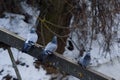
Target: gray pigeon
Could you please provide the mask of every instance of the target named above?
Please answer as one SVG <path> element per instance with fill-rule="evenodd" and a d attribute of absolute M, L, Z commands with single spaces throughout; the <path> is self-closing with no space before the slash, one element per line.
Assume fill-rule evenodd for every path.
<path fill-rule="evenodd" d="M 46 52 L 44 53 L 48 55 L 54 53 L 56 51 L 57 47 L 57 38 L 58 37 L 54 36 L 51 42 L 49 42 L 46 46 L 44 50 Z"/>
<path fill-rule="evenodd" d="M 55 52 L 58 46 L 57 43 L 57 37 L 55 35 L 52 40 L 52 41 L 47 44 L 39 57 L 39 60 L 44 63 L 45 63 L 47 57 Z"/>
<path fill-rule="evenodd" d="M 79 64 L 83 67 L 85 68 L 90 64 L 91 58 L 89 51 L 84 57 L 79 60 L 78 64 Z"/>

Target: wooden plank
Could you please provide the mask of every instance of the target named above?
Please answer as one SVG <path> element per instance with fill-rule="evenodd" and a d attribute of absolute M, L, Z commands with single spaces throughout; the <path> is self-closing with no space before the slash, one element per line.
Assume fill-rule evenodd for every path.
<path fill-rule="evenodd" d="M 9 55 L 11 59 L 13 67 L 15 70 L 18 80 L 22 80 L 18 69 L 14 58 L 11 50 L 9 46 L 8 51 Z"/>
<path fill-rule="evenodd" d="M 92 69 L 88 69 L 86 70 L 84 69 L 76 63 L 74 63 L 63 56 L 57 53 L 54 53 L 53 56 L 49 57 L 48 60 L 51 64 L 61 71 L 63 71 L 67 73 L 76 77 L 80 78 L 80 80 L 114 80 L 114 79 L 103 74 Z M 16 35 L 11 32 L 7 31 L 9 30 L 1 29 L 0 27 L 0 41 L 6 44 L 16 48 L 20 50 L 22 49 L 23 45 L 25 40 L 22 38 Z M 40 54 L 40 53 L 42 50 L 42 46 L 41 46 L 37 44 L 36 44 L 34 48 L 35 49 L 30 50 L 27 54 L 31 55 L 32 56 L 37 58 Z"/>

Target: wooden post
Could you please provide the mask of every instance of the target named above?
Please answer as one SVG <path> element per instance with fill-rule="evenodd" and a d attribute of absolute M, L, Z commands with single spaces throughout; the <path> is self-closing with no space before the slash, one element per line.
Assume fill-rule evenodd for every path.
<path fill-rule="evenodd" d="M 18 80 L 22 80 L 18 69 L 13 55 L 11 50 L 9 46 L 8 51 L 9 55 L 11 59 L 13 67 L 16 73 Z"/>

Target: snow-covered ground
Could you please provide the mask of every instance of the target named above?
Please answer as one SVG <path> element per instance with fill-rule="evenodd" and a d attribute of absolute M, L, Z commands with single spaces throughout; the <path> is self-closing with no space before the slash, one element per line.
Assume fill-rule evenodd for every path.
<path fill-rule="evenodd" d="M 29 18 L 29 23 L 24 22 L 25 16 L 18 14 L 8 13 L 4 12 L 5 16 L 4 18 L 0 18 L 0 28 L 3 28 L 8 29 L 8 30 L 13 32 L 26 39 L 27 34 L 30 32 L 31 27 L 33 27 L 34 26 L 38 16 L 39 16 L 40 11 L 39 11 L 35 8 L 32 7 L 28 5 L 24 2 L 20 4 L 22 4 L 22 7 L 24 12 L 30 14 L 28 15 L 32 16 L 30 20 Z M 21 76 L 22 78 L 22 80 L 49 80 L 51 79 L 51 75 L 48 75 L 46 71 L 46 69 L 45 71 L 42 67 L 42 65 L 39 70 L 35 68 L 35 65 L 34 67 L 33 63 L 35 60 L 34 58 L 29 55 L 26 54 L 21 52 L 14 48 L 11 48 L 11 49 L 13 53 L 13 55 L 16 61 L 18 58 L 21 62 L 25 64 L 24 66 L 20 65 L 17 65 L 18 68 Z M 0 80 L 2 80 L 3 77 L 9 74 L 11 76 L 15 78 L 17 78 L 16 74 L 12 65 L 12 63 L 9 55 L 7 50 L 5 50 L 1 48 L 0 49 Z"/>
<path fill-rule="evenodd" d="M 110 55 L 108 52 L 106 56 L 107 57 L 104 57 L 106 53 L 104 52 L 102 52 L 102 50 L 103 46 L 101 49 L 100 45 L 99 45 L 97 40 L 94 40 L 92 43 L 92 47 L 90 48 L 92 48 L 90 52 L 91 52 L 91 56 L 92 58 L 90 68 L 91 68 L 104 74 L 111 77 L 116 78 L 114 79 L 119 80 L 120 78 L 120 73 L 119 75 L 120 71 L 120 67 L 119 69 L 120 65 L 120 43 L 117 42 L 117 38 L 119 38 L 120 38 L 119 36 L 120 34 L 120 32 L 118 32 L 118 37 L 113 41 L 113 45 L 111 47 L 111 51 Z M 75 61 L 75 62 L 79 60 L 79 51 L 75 45 L 76 44 L 77 46 L 77 39 L 76 35 L 77 37 L 76 33 L 72 33 L 73 35 L 72 40 L 76 43 L 72 45 L 74 45 L 74 49 L 73 51 L 69 51 L 66 46 L 65 49 L 65 50 L 63 54 L 64 56 L 69 58 L 73 61 Z M 102 38 L 103 38 L 101 34 L 97 34 L 99 35 L 99 41 L 102 45 Z M 120 31 L 120 28 L 119 26 L 118 31 Z M 69 44 L 65 45 L 68 46 L 68 45 Z M 120 23 L 119 25 L 120 26 Z"/>
<path fill-rule="evenodd" d="M 45 70 L 41 67 L 39 70 L 35 68 L 35 66 L 33 64 L 34 60 L 35 62 L 34 58 L 24 53 L 22 53 L 16 49 L 15 48 L 11 48 L 12 51 L 15 59 L 16 61 L 18 57 L 19 59 L 22 63 L 26 63 L 25 64 L 24 66 L 20 65 L 17 65 L 18 68 L 21 76 L 22 78 L 22 80 L 50 80 L 51 76 L 46 74 L 46 70 Z M 15 78 L 17 78 L 16 75 L 16 74 L 12 65 L 12 63 L 9 55 L 7 50 L 2 50 L 4 49 L 0 48 L 0 71 L 3 70 L 4 70 L 4 71 L 0 73 L 0 80 L 2 80 L 2 78 L 8 74 Z"/>
<path fill-rule="evenodd" d="M 119 69 L 120 65 L 120 54 L 119 49 L 120 49 L 118 45 L 120 44 L 120 43 L 117 43 L 117 42 L 113 44 L 113 46 L 111 50 L 112 50 L 110 55 L 109 55 L 109 54 L 108 52 L 106 58 L 102 56 L 104 55 L 101 55 L 105 53 L 99 54 L 98 51 L 99 53 L 99 48 L 97 44 L 98 43 L 93 43 L 93 47 L 92 45 L 93 49 L 91 52 L 92 57 L 93 59 L 92 60 L 94 65 L 96 65 L 95 63 L 97 62 L 94 62 L 94 59 L 97 58 L 98 60 L 99 65 L 98 63 L 97 65 L 99 66 L 95 67 L 91 67 L 94 69 L 104 74 L 114 78 L 117 80 L 119 80 L 120 78 L 120 73 L 119 75 L 120 71 L 120 67 Z M 110 60 L 110 56 L 111 55 L 112 60 L 111 58 Z"/>
<path fill-rule="evenodd" d="M 30 23 L 27 23 L 23 20 L 26 18 L 22 15 L 17 14 L 5 13 L 5 18 L 0 18 L 0 28 L 5 28 L 15 33 L 24 38 L 26 38 L 27 34 L 30 32 L 30 28 L 34 26 L 38 15 L 39 15 L 40 12 L 30 6 L 23 2 L 22 4 L 21 2 L 24 11 L 28 11 L 25 13 L 27 13 L 32 16 L 32 17 L 29 22 Z M 97 59 L 99 63 L 99 66 L 95 67 L 90 67 L 98 71 L 114 78 L 117 80 L 119 80 L 120 78 L 120 63 L 117 58 L 116 55 L 120 56 L 119 52 L 118 48 L 119 49 L 117 44 L 114 44 L 114 51 L 111 51 L 116 54 L 112 54 L 113 62 L 111 65 L 109 54 L 106 58 L 101 57 L 101 55 L 98 55 L 99 49 L 99 47 L 97 43 L 95 42 L 93 42 L 91 53 L 92 57 L 92 59 L 91 63 L 95 64 L 93 66 L 97 65 L 95 59 Z M 19 58 L 20 61 L 24 63 L 25 63 L 26 66 L 18 65 L 17 66 L 22 77 L 22 80 L 50 80 L 51 76 L 50 74 L 46 74 L 47 72 L 41 66 L 39 70 L 35 68 L 33 64 L 34 60 L 34 58 L 26 54 L 21 52 L 14 48 L 11 48 L 12 51 L 14 56 L 15 60 Z M 8 74 L 16 78 L 16 76 L 13 66 L 12 68 L 12 63 L 9 56 L 8 51 L 1 48 L 0 49 L 0 80 L 2 80 L 2 78 Z M 75 49 L 72 51 L 70 51 L 65 48 L 64 56 L 68 57 L 69 58 L 74 61 L 78 58 L 79 52 L 75 46 L 74 45 Z M 68 75 L 67 80 L 80 80 L 76 78 Z M 74 40 L 76 43 L 76 38 Z M 36 12 L 36 15 L 33 14 Z"/>
<path fill-rule="evenodd" d="M 93 44 L 91 52 L 92 60 L 91 61 L 92 65 L 89 67 L 104 74 L 111 77 L 116 78 L 114 79 L 119 80 L 120 78 L 120 73 L 119 75 L 120 71 L 120 53 L 118 52 L 119 50 L 117 49 L 119 49 L 117 45 L 118 44 L 114 44 L 114 49 L 115 47 L 114 52 L 113 50 L 111 55 L 112 57 L 112 63 L 110 60 L 110 55 L 108 54 L 106 58 L 102 56 L 104 55 L 100 54 L 99 53 L 99 47 L 97 43 L 95 42 L 93 42 Z M 65 53 L 64 51 L 64 56 L 65 56 L 71 59 L 71 60 L 76 62 L 77 59 L 75 58 L 78 58 L 79 52 L 76 47 L 75 50 L 71 51 L 67 50 L 67 47 Z M 77 80 L 76 78 L 75 80 Z"/>

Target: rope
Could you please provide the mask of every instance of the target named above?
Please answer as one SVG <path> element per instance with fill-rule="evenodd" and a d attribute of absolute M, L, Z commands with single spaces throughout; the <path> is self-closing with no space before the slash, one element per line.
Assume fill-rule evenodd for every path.
<path fill-rule="evenodd" d="M 41 22 L 42 23 L 47 23 L 51 25 L 53 25 L 53 27 L 55 27 L 63 29 L 71 29 L 68 27 L 64 26 L 60 26 L 53 23 L 45 19 L 45 16 L 43 19 L 39 18 L 39 19 Z"/>
<path fill-rule="evenodd" d="M 55 24 L 49 21 L 45 20 L 45 22 L 54 26 L 55 27 L 65 29 L 71 29 L 69 27 L 61 26 Z"/>
<path fill-rule="evenodd" d="M 43 45 L 44 47 L 45 45 L 45 38 L 43 32 L 43 24 L 41 22 L 41 34 Z"/>
<path fill-rule="evenodd" d="M 69 35 L 69 34 L 61 36 L 62 35 L 59 35 L 51 30 L 45 23 L 43 23 L 48 30 L 55 35 L 59 37 L 68 37 Z"/>

